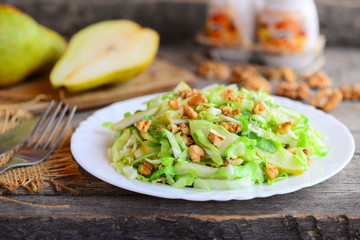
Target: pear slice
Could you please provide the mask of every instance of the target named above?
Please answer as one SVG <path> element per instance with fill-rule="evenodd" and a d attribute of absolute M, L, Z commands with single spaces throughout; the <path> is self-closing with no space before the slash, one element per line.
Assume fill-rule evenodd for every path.
<path fill-rule="evenodd" d="M 75 34 L 71 40 L 68 48 L 63 56 L 56 65 L 50 75 L 51 84 L 56 88 L 65 87 L 68 91 L 73 92 L 83 91 L 103 85 L 108 84 L 119 83 L 130 79 L 145 69 L 153 60 L 157 52 L 159 41 L 159 36 L 157 32 L 151 29 L 142 27 L 136 23 L 128 20 L 112 20 L 94 24 L 87 27 Z"/>

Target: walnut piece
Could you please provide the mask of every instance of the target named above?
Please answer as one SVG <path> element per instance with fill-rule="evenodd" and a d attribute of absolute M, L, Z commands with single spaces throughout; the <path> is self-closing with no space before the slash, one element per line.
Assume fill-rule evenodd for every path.
<path fill-rule="evenodd" d="M 151 174 L 154 169 L 154 166 L 150 163 L 145 160 L 143 164 L 140 166 L 139 171 L 142 174 L 146 176 L 152 175 Z"/>
<path fill-rule="evenodd" d="M 275 94 L 281 96 L 287 97 L 293 99 L 298 99 L 305 100 L 309 98 L 311 94 L 311 91 L 309 87 L 306 83 L 300 82 L 283 82 L 277 86 L 275 90 Z"/>
<path fill-rule="evenodd" d="M 266 109 L 266 108 L 263 102 L 262 101 L 258 101 L 260 102 L 256 103 L 252 110 L 254 114 L 261 115 L 261 111 L 267 110 Z"/>
<path fill-rule="evenodd" d="M 261 76 L 254 67 L 248 66 L 237 66 L 233 68 L 233 70 L 231 78 L 231 83 L 238 83 L 246 81 L 251 80 L 254 78 L 261 77 Z"/>
<path fill-rule="evenodd" d="M 188 126 L 186 124 L 182 123 L 178 124 L 179 127 L 181 132 L 186 135 L 189 135 L 190 134 L 190 130 Z"/>
<path fill-rule="evenodd" d="M 230 71 L 231 73 L 229 66 L 225 64 L 211 61 L 206 61 L 202 63 L 201 63 L 197 71 L 198 75 L 207 79 L 211 79 L 226 80 L 230 77 Z"/>
<path fill-rule="evenodd" d="M 182 105 L 183 110 L 182 113 L 181 117 L 186 116 L 187 116 L 191 119 L 193 119 L 197 118 L 198 115 L 197 112 L 190 107 L 186 105 Z"/>
<path fill-rule="evenodd" d="M 195 89 L 193 89 L 187 88 L 189 89 L 181 90 L 178 92 L 178 95 L 184 99 L 185 99 L 192 96 L 193 95 L 197 94 L 199 92 Z"/>
<path fill-rule="evenodd" d="M 220 134 L 214 130 L 212 129 L 210 129 L 210 131 L 207 138 L 208 138 L 208 139 L 215 147 L 219 148 L 224 141 L 225 141 L 225 137 Z"/>
<path fill-rule="evenodd" d="M 175 124 L 173 123 L 171 123 L 167 125 L 167 129 L 172 133 L 175 134 L 179 132 L 180 131 L 180 127 L 179 127 Z"/>
<path fill-rule="evenodd" d="M 352 100 L 360 100 L 360 85 L 358 84 L 354 85 L 352 85 Z"/>
<path fill-rule="evenodd" d="M 152 120 L 142 120 L 142 121 L 135 123 L 134 126 L 138 128 L 137 129 L 141 132 L 139 133 L 147 133 L 148 130 L 152 122 Z"/>
<path fill-rule="evenodd" d="M 231 133 L 237 133 L 241 131 L 242 130 L 242 126 L 235 124 L 237 123 L 229 122 L 221 122 L 219 125 L 223 126 L 225 129 Z"/>
<path fill-rule="evenodd" d="M 270 68 L 270 67 L 266 69 L 265 75 L 267 79 L 271 81 L 280 80 L 282 77 L 282 75 L 278 69 Z"/>
<path fill-rule="evenodd" d="M 243 82 L 242 87 L 247 89 L 249 90 L 256 91 L 260 91 L 261 89 L 265 92 L 270 93 L 271 89 L 271 87 L 268 81 L 262 77 L 260 76 L 258 77 L 252 78 L 251 80 L 247 80 Z"/>
<path fill-rule="evenodd" d="M 199 93 L 198 93 L 194 95 L 193 95 L 188 99 L 187 103 L 191 106 L 197 106 L 201 103 L 208 103 L 207 99 L 206 98 L 203 94 Z"/>
<path fill-rule="evenodd" d="M 205 152 L 204 151 L 200 146 L 196 145 L 191 145 L 189 148 L 189 154 L 190 158 L 192 161 L 193 162 L 200 162 L 201 157 L 205 156 Z"/>
<path fill-rule="evenodd" d="M 318 72 L 312 75 L 307 75 L 303 76 L 308 85 L 313 88 L 326 88 L 331 87 L 332 83 L 332 81 L 325 72 Z"/>
<path fill-rule="evenodd" d="M 303 151 L 307 157 L 307 165 L 310 165 L 311 163 L 311 161 L 308 155 L 308 150 L 307 149 L 303 149 Z"/>
<path fill-rule="evenodd" d="M 181 104 L 178 99 L 174 98 L 176 99 L 169 100 L 168 102 L 168 106 L 175 110 L 176 110 L 180 109 L 181 105 Z"/>
<path fill-rule="evenodd" d="M 220 109 L 224 115 L 231 117 L 233 117 L 232 108 L 229 106 L 224 106 L 220 108 Z"/>
<path fill-rule="evenodd" d="M 191 136 L 181 135 L 181 137 L 185 143 L 186 146 L 189 146 L 193 144 L 194 142 L 193 138 Z"/>
<path fill-rule="evenodd" d="M 241 109 L 239 108 L 235 108 L 233 112 L 235 116 L 236 115 L 239 115 L 241 113 Z"/>
<path fill-rule="evenodd" d="M 338 89 L 336 89 L 333 91 L 329 89 L 322 89 L 324 90 L 320 90 L 312 100 L 311 103 L 314 107 L 321 109 L 326 112 L 330 111 L 337 107 L 338 105 L 342 100 L 342 92 Z"/>
<path fill-rule="evenodd" d="M 278 70 L 282 78 L 287 82 L 295 82 L 297 77 L 294 71 L 287 67 L 280 67 Z"/>
<path fill-rule="evenodd" d="M 342 86 L 338 89 L 342 92 L 343 95 L 343 99 L 345 100 L 348 100 L 352 99 L 353 96 L 352 92 L 353 94 L 352 90 L 352 86 Z"/>
<path fill-rule="evenodd" d="M 267 162 L 266 165 L 266 174 L 270 180 L 272 180 L 276 178 L 279 174 L 278 170 L 276 166 L 272 164 Z"/>
<path fill-rule="evenodd" d="M 275 133 L 286 134 L 287 134 L 289 129 L 291 128 L 292 122 L 293 121 L 288 121 L 286 122 L 285 122 L 281 124 L 275 129 Z"/>
<path fill-rule="evenodd" d="M 225 166 L 226 167 L 229 163 L 230 162 L 226 160 L 224 161 L 222 166 Z"/>
<path fill-rule="evenodd" d="M 222 91 L 220 95 L 222 96 L 224 100 L 229 101 L 231 101 L 241 103 L 241 101 L 245 99 L 245 95 L 243 94 L 241 94 L 237 96 L 235 96 L 233 92 L 234 90 L 235 89 L 227 88 Z"/>
<path fill-rule="evenodd" d="M 360 86 L 359 84 L 355 84 L 355 85 L 346 86 L 342 86 L 338 89 L 342 92 L 343 96 L 343 99 L 346 100 L 360 100 Z"/>

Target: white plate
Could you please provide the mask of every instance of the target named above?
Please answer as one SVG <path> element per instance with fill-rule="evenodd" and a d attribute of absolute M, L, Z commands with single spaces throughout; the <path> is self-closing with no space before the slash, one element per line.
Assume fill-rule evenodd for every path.
<path fill-rule="evenodd" d="M 81 123 L 72 136 L 71 143 L 71 150 L 74 157 L 81 167 L 96 177 L 104 181 L 127 190 L 154 196 L 173 199 L 182 199 L 198 201 L 205 201 L 212 200 L 225 201 L 234 199 L 239 200 L 246 200 L 258 197 L 267 197 L 278 194 L 284 194 L 296 191 L 303 188 L 312 186 L 321 182 L 333 176 L 346 166 L 350 161 L 354 153 L 355 145 L 353 137 L 347 127 L 341 123 L 332 116 L 316 109 L 311 106 L 284 98 L 275 97 L 276 102 L 295 109 L 305 114 L 308 118 L 310 123 L 314 128 L 319 130 L 328 137 L 326 144 L 330 145 L 331 149 L 327 156 L 313 161 L 308 171 L 301 175 L 291 176 L 284 180 L 277 182 L 270 186 L 266 184 L 262 184 L 239 190 L 213 190 L 209 192 L 205 190 L 191 189 L 176 189 L 164 184 L 143 182 L 138 180 L 129 180 L 114 169 L 110 164 L 107 155 L 107 149 L 111 146 L 113 139 L 113 132 L 105 127 L 102 127 L 102 123 L 110 121 L 115 122 L 121 120 L 126 112 L 134 113 L 137 109 L 146 109 L 143 103 L 156 95 L 153 94 L 115 103 L 97 111 L 86 120 Z"/>

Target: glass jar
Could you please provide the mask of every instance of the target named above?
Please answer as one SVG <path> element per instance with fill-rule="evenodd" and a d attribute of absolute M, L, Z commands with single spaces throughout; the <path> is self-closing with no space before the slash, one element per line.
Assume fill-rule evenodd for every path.
<path fill-rule="evenodd" d="M 256 8 L 254 0 L 210 0 L 208 6 L 208 15 L 206 23 L 205 32 L 206 36 L 214 43 L 218 43 L 219 48 L 216 49 L 221 57 L 228 60 L 238 59 L 247 60 L 250 53 L 245 49 L 249 49 L 255 38 L 255 22 Z"/>
<path fill-rule="evenodd" d="M 266 62 L 270 65 L 277 66 L 286 65 L 295 68 L 302 68 L 310 64 L 315 59 L 311 51 L 316 47 L 319 36 L 319 25 L 316 7 L 313 0 L 265 0 L 262 4 L 262 9 L 259 13 L 257 19 L 257 25 L 256 36 L 261 49 L 265 52 L 264 57 Z"/>

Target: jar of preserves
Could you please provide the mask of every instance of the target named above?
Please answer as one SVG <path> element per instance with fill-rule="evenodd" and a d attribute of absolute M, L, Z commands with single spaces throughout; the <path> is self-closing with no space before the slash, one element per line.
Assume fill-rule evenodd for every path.
<path fill-rule="evenodd" d="M 257 19 L 257 28 L 256 32 L 257 40 L 261 48 L 265 53 L 264 56 L 265 60 L 268 64 L 277 66 L 286 65 L 295 68 L 302 68 L 310 64 L 315 59 L 311 51 L 316 47 L 319 36 L 319 25 L 316 7 L 313 0 L 264 0 L 262 4 L 262 8 L 259 13 Z"/>
<path fill-rule="evenodd" d="M 213 44 L 218 46 L 217 50 L 219 55 L 223 58 L 229 60 L 233 58 L 247 60 L 250 54 L 248 50 L 255 39 L 255 22 L 256 8 L 254 0 L 210 0 L 208 6 L 208 14 L 205 29 L 206 36 Z"/>

